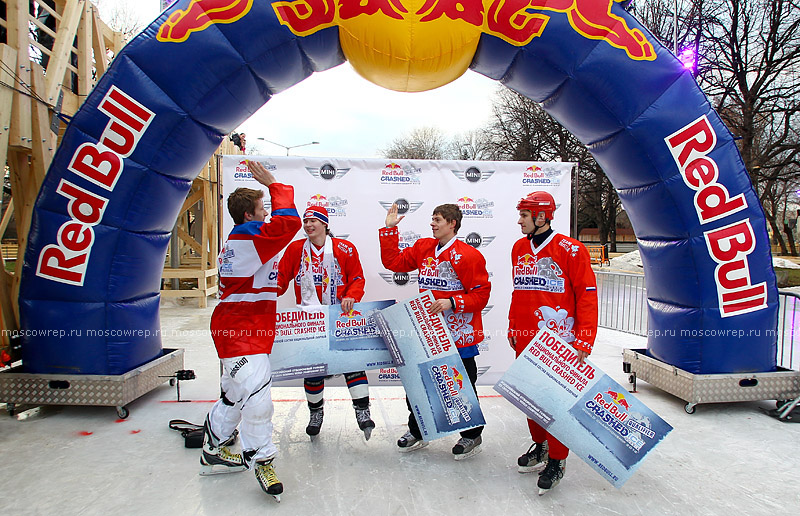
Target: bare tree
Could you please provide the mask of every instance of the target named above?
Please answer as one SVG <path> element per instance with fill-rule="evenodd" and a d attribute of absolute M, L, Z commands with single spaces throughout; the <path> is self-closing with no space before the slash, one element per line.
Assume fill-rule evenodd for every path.
<path fill-rule="evenodd" d="M 141 31 L 145 24 L 134 11 L 129 3 L 124 1 L 92 0 L 98 8 L 102 18 L 110 28 L 117 32 L 122 33 L 125 41 L 128 41 Z"/>
<path fill-rule="evenodd" d="M 487 133 L 483 130 L 478 129 L 465 132 L 457 135 L 451 140 L 446 156 L 454 159 L 465 160 L 487 160 L 491 159 L 491 142 Z"/>
<path fill-rule="evenodd" d="M 540 105 L 520 94 L 508 89 L 499 90 L 493 104 L 493 119 L 486 131 L 490 140 L 488 156 L 495 160 L 572 161 L 578 162 L 578 198 L 572 200 L 578 204 L 578 233 L 585 228 L 597 228 L 602 245 L 611 242 L 612 252 L 616 250 L 615 232 L 617 217 L 621 210 L 621 204 L 615 190 L 605 174 L 588 150 L 579 140 L 544 111 Z"/>
<path fill-rule="evenodd" d="M 379 151 L 385 158 L 394 159 L 431 159 L 435 160 L 444 159 L 448 157 L 448 152 L 451 147 L 445 135 L 441 129 L 434 127 L 420 127 L 414 129 L 408 134 L 395 139 L 388 147 Z"/>

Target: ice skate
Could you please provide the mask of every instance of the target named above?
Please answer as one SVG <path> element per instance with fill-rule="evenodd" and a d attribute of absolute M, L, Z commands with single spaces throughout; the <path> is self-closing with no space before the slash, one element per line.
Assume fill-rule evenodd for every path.
<path fill-rule="evenodd" d="M 236 434 L 233 435 L 223 443 L 214 445 L 214 440 L 206 424 L 204 432 L 204 440 L 202 452 L 200 459 L 201 467 L 199 474 L 203 476 L 218 474 L 238 472 L 247 469 L 241 454 L 232 453 L 227 446 L 235 442 Z"/>
<path fill-rule="evenodd" d="M 313 440 L 319 433 L 323 422 L 324 412 L 323 408 L 320 407 L 316 409 L 310 409 L 310 418 L 308 426 L 306 428 L 306 432 Z"/>
<path fill-rule="evenodd" d="M 519 473 L 528 473 L 537 471 L 543 468 L 548 459 L 548 443 L 546 441 L 542 443 L 533 443 L 527 452 L 518 458 L 518 469 Z"/>
<path fill-rule="evenodd" d="M 478 436 L 474 439 L 472 439 L 461 437 L 452 449 L 452 451 L 455 460 L 463 460 L 479 453 L 482 451 L 481 446 L 482 440 L 481 436 Z"/>
<path fill-rule="evenodd" d="M 368 404 L 366 407 L 362 408 L 356 407 L 354 406 L 356 418 L 360 429 L 364 432 L 365 439 L 368 441 L 370 439 L 372 431 L 375 427 L 375 423 L 371 420 L 371 416 Z"/>
<path fill-rule="evenodd" d="M 539 475 L 538 481 L 539 495 L 540 496 L 544 494 L 556 486 L 564 476 L 566 461 L 566 459 L 562 460 L 549 458 L 545 468 Z"/>
<path fill-rule="evenodd" d="M 279 503 L 280 501 L 280 496 L 283 491 L 283 484 L 279 481 L 272 463 L 272 459 L 261 461 L 257 461 L 255 467 L 255 474 L 256 478 L 264 492 L 270 495 Z"/>
<path fill-rule="evenodd" d="M 429 443 L 413 436 L 410 432 L 406 432 L 402 437 L 398 439 L 397 444 L 399 448 L 399 451 L 405 453 L 409 452 L 426 447 Z"/>

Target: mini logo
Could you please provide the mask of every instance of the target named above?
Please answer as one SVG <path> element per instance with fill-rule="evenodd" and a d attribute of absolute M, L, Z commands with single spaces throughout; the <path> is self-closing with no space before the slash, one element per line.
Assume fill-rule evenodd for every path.
<path fill-rule="evenodd" d="M 472 232 L 464 237 L 458 237 L 458 238 L 474 248 L 479 249 L 477 248 L 485 247 L 492 243 L 496 236 L 483 236 L 475 232 Z"/>
<path fill-rule="evenodd" d="M 312 176 L 326 180 L 331 180 L 338 179 L 345 175 L 351 168 L 337 168 L 330 163 L 325 163 L 318 168 L 312 167 L 306 167 L 306 169 Z"/>
<path fill-rule="evenodd" d="M 401 215 L 414 212 L 422 206 L 423 202 L 413 202 L 409 201 L 404 198 L 399 198 L 394 201 L 386 202 L 388 201 L 379 201 L 379 203 L 382 207 L 388 211 L 391 208 L 392 204 L 397 204 L 398 210 L 398 214 Z"/>
<path fill-rule="evenodd" d="M 457 170 L 451 169 L 454 175 L 463 181 L 474 183 L 481 182 L 487 180 L 490 176 L 494 174 L 495 170 L 487 171 L 482 171 L 473 165 L 465 170 Z"/>
<path fill-rule="evenodd" d="M 382 279 L 388 283 L 392 284 L 393 283 L 400 286 L 406 285 L 410 282 L 416 283 L 418 280 L 418 272 L 412 272 L 408 273 L 404 272 L 397 272 L 393 273 L 389 272 L 383 272 L 378 274 Z"/>

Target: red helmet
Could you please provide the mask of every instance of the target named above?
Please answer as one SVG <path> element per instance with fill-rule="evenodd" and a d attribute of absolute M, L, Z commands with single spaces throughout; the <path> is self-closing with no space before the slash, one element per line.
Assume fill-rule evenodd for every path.
<path fill-rule="evenodd" d="M 556 205 L 553 197 L 550 193 L 542 191 L 537 191 L 528 194 L 528 195 L 520 200 L 517 205 L 517 210 L 529 210 L 534 217 L 544 210 L 546 219 L 552 220 Z"/>

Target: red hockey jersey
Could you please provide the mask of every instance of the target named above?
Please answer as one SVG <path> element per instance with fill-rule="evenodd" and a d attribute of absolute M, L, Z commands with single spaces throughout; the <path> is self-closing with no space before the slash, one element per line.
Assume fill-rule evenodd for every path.
<path fill-rule="evenodd" d="M 358 303 L 364 295 L 365 279 L 357 250 L 353 244 L 346 240 L 330 237 L 332 241 L 333 255 L 333 266 L 335 270 L 331 279 L 336 287 L 336 298 L 340 301 L 346 297 L 351 297 Z M 300 274 L 300 267 L 304 246 L 307 239 L 300 239 L 289 244 L 281 259 L 279 266 L 278 285 L 278 296 L 283 295 L 289 287 L 290 283 L 294 285 L 296 303 L 301 305 Z M 323 269 L 322 265 L 324 254 L 320 249 L 318 254 L 312 251 L 312 270 L 319 300 L 322 296 Z"/>
<path fill-rule="evenodd" d="M 509 313 L 509 335 L 517 337 L 520 342 L 527 343 L 543 326 L 556 332 L 576 349 L 590 353 L 596 337 L 598 316 L 598 306 L 595 277 L 588 252 L 583 243 L 554 232 L 538 248 L 534 248 L 532 241 L 525 237 L 518 240 L 513 247 L 511 256 L 514 289 Z"/>
<path fill-rule="evenodd" d="M 388 269 L 395 272 L 407 272 L 418 269 L 419 273 L 419 292 L 430 290 L 436 299 L 452 298 L 455 303 L 453 310 L 444 312 L 445 319 L 462 357 L 469 358 L 478 354 L 477 345 L 484 339 L 481 310 L 486 307 L 490 296 L 491 287 L 484 257 L 479 251 L 456 238 L 437 251 L 438 240 L 434 238 L 422 238 L 416 241 L 413 246 L 402 250 L 399 249 L 399 229 L 395 228 L 380 228 L 379 233 L 382 264 Z"/>
<path fill-rule="evenodd" d="M 220 282 L 220 300 L 211 317 L 212 336 L 220 358 L 266 353 L 271 353 L 276 319 L 278 263 L 277 256 L 303 225 L 294 205 L 293 187 L 274 182 L 269 188 L 272 210 L 269 222 L 252 221 L 234 226 L 218 258 Z"/>

